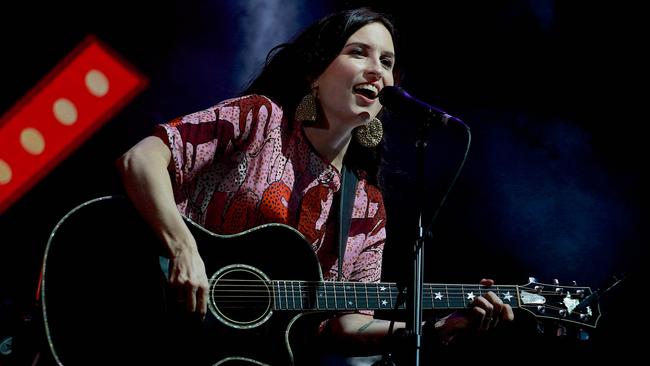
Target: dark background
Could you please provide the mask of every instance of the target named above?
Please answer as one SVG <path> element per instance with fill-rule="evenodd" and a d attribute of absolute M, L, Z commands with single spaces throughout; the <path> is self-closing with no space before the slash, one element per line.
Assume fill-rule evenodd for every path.
<path fill-rule="evenodd" d="M 632 329 L 644 332 L 647 324 L 640 299 L 641 245 L 648 240 L 642 210 L 647 182 L 641 172 L 646 113 L 639 113 L 644 80 L 641 10 L 621 3 L 581 1 L 528 0 L 524 1 L 436 1 L 432 2 L 384 1 L 311 2 L 305 1 L 165 1 L 145 6 L 135 2 L 117 1 L 78 5 L 67 2 L 40 4 L 3 4 L 0 34 L 2 40 L 0 113 L 8 110 L 88 34 L 96 34 L 150 79 L 148 87 L 0 217 L 0 336 L 19 333 L 23 318 L 32 311 L 43 251 L 53 226 L 66 212 L 86 200 L 122 190 L 113 163 L 130 146 L 149 133 L 154 124 L 211 106 L 239 92 L 253 75 L 271 47 L 290 38 L 303 27 L 330 11 L 370 4 L 393 15 L 400 34 L 398 59 L 405 71 L 402 86 L 412 94 L 463 119 L 472 128 L 472 143 L 466 165 L 433 226 L 433 239 L 426 243 L 426 282 L 474 283 L 486 276 L 502 284 L 525 284 L 529 275 L 547 283 L 555 279 L 597 289 L 606 286 L 613 276 L 627 275 L 625 281 L 601 300 L 602 319 L 589 342 L 535 335 L 525 315 L 512 332 L 502 334 L 507 349 L 522 349 L 535 354 L 564 348 L 580 359 L 638 351 Z M 409 252 L 416 223 L 417 202 L 425 202 L 427 222 L 431 217 L 462 158 L 465 138 L 445 128 L 433 129 L 428 150 L 425 197 L 415 197 L 414 123 L 394 116 L 385 121 L 387 149 L 384 180 L 389 221 L 384 270 L 385 280 L 399 280 L 410 272 Z"/>

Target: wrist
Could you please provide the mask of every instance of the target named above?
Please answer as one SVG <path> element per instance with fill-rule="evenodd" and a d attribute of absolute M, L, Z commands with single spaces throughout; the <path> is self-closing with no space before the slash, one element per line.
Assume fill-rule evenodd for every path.
<path fill-rule="evenodd" d="M 446 346 L 451 343 L 455 336 L 455 332 L 453 332 L 452 327 L 448 324 L 448 320 L 451 315 L 446 316 L 441 318 L 435 317 L 428 319 L 425 323 L 423 327 L 423 336 L 432 339 L 437 340 L 441 344 Z"/>

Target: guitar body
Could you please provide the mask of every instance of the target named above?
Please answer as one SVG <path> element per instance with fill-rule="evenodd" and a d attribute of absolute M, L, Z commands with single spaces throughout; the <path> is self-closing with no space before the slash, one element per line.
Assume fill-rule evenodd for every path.
<path fill-rule="evenodd" d="M 274 311 L 273 285 L 267 284 L 268 279 L 280 278 L 289 280 L 320 281 L 322 276 L 315 253 L 298 232 L 284 225 L 270 224 L 233 236 L 218 236 L 186 220 L 196 239 L 211 283 L 209 310 L 204 322 L 187 314 L 166 285 L 165 260 L 160 257 L 162 246 L 126 198 L 118 197 L 103 197 L 88 202 L 74 209 L 61 220 L 50 236 L 43 263 L 42 304 L 46 331 L 50 347 L 57 362 L 66 366 L 76 365 L 141 363 L 147 364 L 220 365 L 290 365 L 296 363 L 290 344 L 303 342 L 297 349 L 305 349 L 305 335 L 313 332 L 321 317 L 297 311 Z"/>

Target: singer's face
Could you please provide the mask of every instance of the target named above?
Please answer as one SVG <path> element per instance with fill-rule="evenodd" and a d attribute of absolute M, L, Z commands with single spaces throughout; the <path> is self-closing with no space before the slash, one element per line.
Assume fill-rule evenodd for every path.
<path fill-rule="evenodd" d="M 378 114 L 381 109 L 377 94 L 385 86 L 392 86 L 394 82 L 392 70 L 395 60 L 394 47 L 391 35 L 382 23 L 371 23 L 364 26 L 350 36 L 340 53 L 317 79 L 314 83 L 318 90 L 318 97 L 326 117 L 331 126 L 336 125 L 350 129 L 368 122 Z"/>

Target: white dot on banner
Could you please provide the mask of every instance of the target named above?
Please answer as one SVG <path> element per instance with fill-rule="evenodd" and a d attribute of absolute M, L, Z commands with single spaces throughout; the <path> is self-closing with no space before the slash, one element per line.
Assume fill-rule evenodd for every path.
<path fill-rule="evenodd" d="M 21 132 L 20 137 L 20 142 L 22 147 L 28 152 L 34 155 L 37 155 L 43 152 L 45 147 L 45 142 L 43 137 L 41 133 L 37 130 L 33 128 L 26 128 Z"/>
<path fill-rule="evenodd" d="M 103 97 L 108 93 L 109 89 L 109 82 L 105 74 L 98 70 L 94 69 L 88 72 L 85 77 L 85 83 L 90 93 L 97 97 Z"/>
<path fill-rule="evenodd" d="M 55 117 L 61 124 L 66 125 L 70 125 L 74 124 L 77 120 L 78 116 L 76 107 L 70 100 L 63 98 L 59 98 L 54 102 L 53 107 L 53 112 Z"/>
<path fill-rule="evenodd" d="M 6 184 L 10 182 L 12 178 L 12 172 L 10 167 L 4 160 L 0 159 L 0 185 L 2 185 Z"/>

